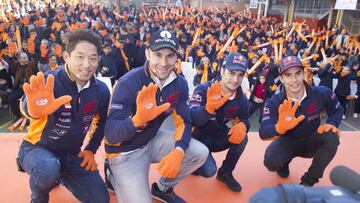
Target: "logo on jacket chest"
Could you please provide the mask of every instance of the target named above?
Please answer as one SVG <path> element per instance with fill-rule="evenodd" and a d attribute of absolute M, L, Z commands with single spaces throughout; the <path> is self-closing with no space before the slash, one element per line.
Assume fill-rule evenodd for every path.
<path fill-rule="evenodd" d="M 319 118 L 319 113 L 316 107 L 317 107 L 318 103 L 319 102 L 315 101 L 311 103 L 306 109 L 306 115 L 307 121 L 311 121 L 316 119 Z"/>
<path fill-rule="evenodd" d="M 166 102 L 169 103 L 170 103 L 170 108 L 164 112 L 167 114 L 169 114 L 176 108 L 175 106 L 177 102 L 179 94 L 179 92 L 176 92 L 170 95 L 170 96 L 166 98 Z M 161 96 L 160 98 L 160 102 L 163 102 L 163 98 Z"/>
<path fill-rule="evenodd" d="M 238 106 L 235 106 L 231 107 L 225 110 L 225 115 L 224 122 L 228 122 L 234 118 L 236 117 L 239 107 Z"/>
<path fill-rule="evenodd" d="M 84 113 L 91 113 L 96 111 L 96 106 L 97 100 L 95 99 L 86 104 L 83 108 Z"/>

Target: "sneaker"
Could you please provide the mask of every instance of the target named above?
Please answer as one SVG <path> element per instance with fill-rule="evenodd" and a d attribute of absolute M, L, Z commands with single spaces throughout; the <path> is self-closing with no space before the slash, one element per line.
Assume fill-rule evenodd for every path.
<path fill-rule="evenodd" d="M 346 117 L 344 114 L 342 117 L 343 120 L 347 118 Z"/>
<path fill-rule="evenodd" d="M 242 190 L 241 186 L 236 180 L 233 176 L 232 173 L 223 173 L 219 168 L 216 179 L 217 178 L 220 181 L 226 184 L 231 191 L 238 192 Z"/>
<path fill-rule="evenodd" d="M 153 198 L 162 202 L 171 203 L 186 203 L 186 201 L 182 199 L 182 198 L 175 194 L 175 193 L 173 189 L 174 188 L 170 188 L 166 191 L 165 192 L 160 190 L 157 184 L 158 183 L 153 183 L 151 189 L 151 193 Z"/>
<path fill-rule="evenodd" d="M 109 164 L 106 161 L 104 165 L 105 180 L 105 184 L 107 188 L 108 191 L 112 193 L 115 193 L 114 188 L 113 186 L 108 178 L 108 177 L 111 173 Z"/>
<path fill-rule="evenodd" d="M 353 117 L 355 118 L 359 118 L 359 114 L 358 113 L 354 113 Z"/>
<path fill-rule="evenodd" d="M 279 176 L 283 178 L 287 178 L 289 175 L 289 164 L 286 164 L 285 166 L 280 169 L 276 171 Z"/>

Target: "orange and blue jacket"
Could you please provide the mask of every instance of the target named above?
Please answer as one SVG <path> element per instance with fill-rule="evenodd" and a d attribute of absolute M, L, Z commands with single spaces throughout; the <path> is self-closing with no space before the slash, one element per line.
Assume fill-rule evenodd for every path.
<path fill-rule="evenodd" d="M 85 146 L 85 150 L 89 150 L 95 153 L 100 145 L 104 135 L 104 131 L 107 115 L 107 111 L 110 98 L 109 88 L 102 82 L 92 77 L 88 88 L 84 88 L 79 93 L 76 83 L 72 81 L 64 67 L 55 71 L 48 72 L 54 75 L 55 80 L 54 83 L 54 94 L 55 98 L 65 95 L 69 95 L 73 98 L 70 103 L 63 106 L 58 109 L 52 114 L 40 119 L 33 119 L 28 115 L 26 97 L 23 97 L 20 108 L 23 114 L 30 119 L 30 126 L 24 140 L 52 151 L 72 153 L 79 153 L 83 144 L 86 135 L 90 138 L 89 143 Z"/>
<path fill-rule="evenodd" d="M 323 111 L 326 111 L 327 115 L 326 123 L 338 127 L 341 122 L 344 111 L 339 102 L 334 92 L 328 88 L 323 86 L 310 86 L 304 81 L 307 96 L 301 101 L 297 110 L 296 109 L 295 118 L 301 115 L 305 115 L 305 119 L 292 129 L 281 135 L 276 131 L 275 126 L 278 121 L 278 110 L 280 105 L 287 99 L 287 95 L 284 86 L 281 91 L 273 95 L 270 99 L 266 100 L 263 111 L 262 121 L 259 130 L 259 137 L 264 140 L 271 139 L 277 136 L 287 137 L 293 139 L 302 139 L 315 135 L 321 123 L 321 115 Z"/>
<path fill-rule="evenodd" d="M 108 118 L 105 128 L 105 150 L 107 154 L 107 158 L 111 158 L 116 156 L 122 152 L 127 152 L 140 149 L 156 136 L 157 132 L 165 119 L 172 113 L 175 125 L 174 136 L 175 147 L 181 147 L 185 152 L 188 147 L 191 136 L 191 121 L 190 110 L 187 104 L 188 94 L 188 85 L 186 79 L 177 75 L 175 79 L 163 87 L 158 89 L 156 95 L 156 102 L 158 106 L 167 102 L 171 104 L 170 108 L 149 122 L 144 126 L 140 128 L 136 128 L 132 122 L 131 118 L 136 112 L 136 102 L 137 94 L 143 87 L 155 82 L 150 74 L 154 74 L 145 66 L 134 69 L 129 72 L 121 78 L 115 86 L 109 108 Z"/>
<path fill-rule="evenodd" d="M 205 109 L 207 101 L 207 89 L 216 81 L 208 81 L 208 82 L 201 84 L 196 87 L 192 96 L 189 102 L 191 111 L 191 115 L 193 122 L 194 126 L 193 135 L 201 136 L 205 136 L 211 134 L 215 134 L 218 132 L 228 131 L 230 127 L 240 122 L 244 123 L 248 131 L 250 127 L 249 116 L 249 103 L 247 97 L 243 93 L 241 86 L 236 90 L 236 94 L 234 98 L 229 100 L 225 102 L 223 106 L 216 110 L 215 115 L 209 114 Z"/>

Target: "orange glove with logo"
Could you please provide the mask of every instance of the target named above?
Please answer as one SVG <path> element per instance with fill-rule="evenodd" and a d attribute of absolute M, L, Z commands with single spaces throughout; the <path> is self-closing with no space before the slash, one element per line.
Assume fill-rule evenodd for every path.
<path fill-rule="evenodd" d="M 165 177 L 166 178 L 175 178 L 178 174 L 180 170 L 181 164 L 182 161 L 185 155 L 183 151 L 180 150 L 175 148 L 170 153 L 163 157 L 159 164 L 158 164 L 157 168 L 159 171 L 161 176 Z"/>
<path fill-rule="evenodd" d="M 85 151 L 81 151 L 78 155 L 79 158 L 83 158 L 83 160 L 80 165 L 82 167 L 86 167 L 87 172 L 89 170 L 93 171 L 97 170 L 97 164 L 95 160 L 95 157 L 93 152 L 88 150 L 83 150 Z"/>
<path fill-rule="evenodd" d="M 222 96 L 222 88 L 220 82 L 215 82 L 208 88 L 207 93 L 207 102 L 205 108 L 207 112 L 211 114 L 215 114 L 215 111 L 223 105 L 228 99 L 231 95 L 230 93 L 224 96 Z"/>
<path fill-rule="evenodd" d="M 278 122 L 275 126 L 276 131 L 280 134 L 284 134 L 287 131 L 293 128 L 301 122 L 305 117 L 304 115 L 300 115 L 299 117 L 295 118 L 295 113 L 298 107 L 298 101 L 295 101 L 295 103 L 293 107 L 292 104 L 292 100 L 291 98 L 287 100 L 284 100 L 283 104 L 280 105 L 279 110 L 279 117 Z"/>
<path fill-rule="evenodd" d="M 245 138 L 247 129 L 244 123 L 243 122 L 239 122 L 239 123 L 235 125 L 230 129 L 228 134 L 231 136 L 228 139 L 229 142 L 233 144 L 240 144 L 244 139 Z"/>
<path fill-rule="evenodd" d="M 136 113 L 132 118 L 133 123 L 135 127 L 138 127 L 143 126 L 148 122 L 152 120 L 165 111 L 170 107 L 170 103 L 166 103 L 160 106 L 157 106 L 156 101 L 156 93 L 158 88 L 158 84 L 156 84 L 150 83 L 148 87 L 143 87 L 139 92 L 137 96 L 136 103 L 137 108 Z"/>
<path fill-rule="evenodd" d="M 323 124 L 325 125 L 320 125 L 318 129 L 317 128 L 317 133 L 322 134 L 330 131 L 330 129 L 333 133 L 337 133 L 339 136 L 339 132 L 338 129 L 334 126 L 330 124 Z"/>
<path fill-rule="evenodd" d="M 54 89 L 54 79 L 53 75 L 49 75 L 47 79 L 47 83 L 45 84 L 44 76 L 42 72 L 38 72 L 36 76 L 35 75 L 31 76 L 30 80 L 30 84 L 26 82 L 23 86 L 23 89 L 27 98 L 28 110 L 29 115 L 34 118 L 40 118 L 51 114 L 57 110 L 61 106 L 71 101 L 72 97 L 68 95 L 63 96 L 57 99 L 54 98 L 53 87 Z"/>

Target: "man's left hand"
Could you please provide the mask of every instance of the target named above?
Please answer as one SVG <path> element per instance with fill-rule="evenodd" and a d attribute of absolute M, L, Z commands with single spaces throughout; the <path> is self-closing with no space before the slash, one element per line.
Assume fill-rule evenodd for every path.
<path fill-rule="evenodd" d="M 78 155 L 78 157 L 83 158 L 83 160 L 81 164 L 79 165 L 82 167 L 86 167 L 87 172 L 89 170 L 93 171 L 97 170 L 97 162 L 96 164 L 94 153 L 88 150 L 83 150 L 85 151 L 81 151 Z"/>
<path fill-rule="evenodd" d="M 228 134 L 231 136 L 228 139 L 229 142 L 233 144 L 240 144 L 244 139 L 246 135 L 247 129 L 244 123 L 243 122 L 239 122 L 239 123 L 235 125 L 230 129 Z"/>
<path fill-rule="evenodd" d="M 337 134 L 340 135 L 338 129 L 334 126 L 330 124 L 323 124 L 325 125 L 320 125 L 318 129 L 317 128 L 317 133 L 322 134 L 330 131 L 331 130 L 332 132 Z"/>
<path fill-rule="evenodd" d="M 185 155 L 183 151 L 180 150 L 175 148 L 170 153 L 163 157 L 159 164 L 158 164 L 157 168 L 159 171 L 161 176 L 165 177 L 166 178 L 175 178 L 178 174 L 180 170 L 181 164 L 182 161 Z"/>

